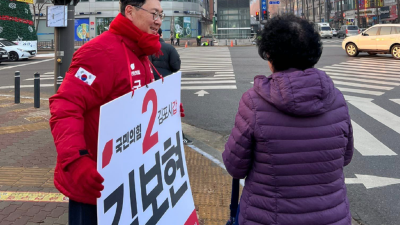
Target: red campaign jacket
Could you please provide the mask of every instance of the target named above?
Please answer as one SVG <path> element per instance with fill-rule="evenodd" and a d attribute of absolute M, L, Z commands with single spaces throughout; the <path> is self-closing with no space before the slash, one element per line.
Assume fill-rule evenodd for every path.
<path fill-rule="evenodd" d="M 131 91 L 131 81 L 133 89 L 138 88 L 154 80 L 149 61 L 136 43 L 125 37 L 109 32 L 105 32 L 80 48 L 74 55 L 69 69 L 57 93 L 49 99 L 51 116 L 50 123 L 51 129 L 58 154 L 54 177 L 55 187 L 62 193 L 74 201 L 90 204 L 96 204 L 96 199 L 88 197 L 78 192 L 74 186 L 79 185 L 68 176 L 67 166 L 82 156 L 80 150 L 87 150 L 90 158 L 97 162 L 97 146 L 100 106 Z"/>

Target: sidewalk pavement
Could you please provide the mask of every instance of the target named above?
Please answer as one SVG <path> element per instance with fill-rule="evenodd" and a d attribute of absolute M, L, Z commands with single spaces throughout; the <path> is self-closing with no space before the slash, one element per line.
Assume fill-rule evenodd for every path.
<path fill-rule="evenodd" d="M 45 99 L 41 101 L 41 108 L 37 109 L 33 108 L 33 98 L 21 98 L 21 104 L 15 104 L 11 93 L 2 92 L 0 96 L 0 225 L 55 225 L 68 224 L 68 203 L 53 185 L 53 175 L 56 158 L 56 152 L 48 121 L 50 117 L 48 103 Z M 185 146 L 186 159 L 195 205 L 201 225 L 224 225 L 229 217 L 229 210 L 231 187 L 231 178 L 227 172 L 188 146 Z M 31 96 L 26 93 L 21 93 L 21 96 Z M 47 98 L 50 96 L 41 96 Z"/>

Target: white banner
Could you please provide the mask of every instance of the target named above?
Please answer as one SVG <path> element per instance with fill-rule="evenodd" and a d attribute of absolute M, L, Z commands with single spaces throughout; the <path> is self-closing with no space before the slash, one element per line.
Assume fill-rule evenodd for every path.
<path fill-rule="evenodd" d="M 181 72 L 164 78 L 164 83 L 160 80 L 136 90 L 133 96 L 129 93 L 102 106 L 100 110 L 100 116 L 97 163 L 97 169 L 104 178 L 104 189 L 101 197 L 97 201 L 98 225 L 105 225 L 152 225 L 157 224 L 164 225 L 197 225 L 198 222 L 191 191 L 183 146 L 180 113 L 180 98 Z"/>

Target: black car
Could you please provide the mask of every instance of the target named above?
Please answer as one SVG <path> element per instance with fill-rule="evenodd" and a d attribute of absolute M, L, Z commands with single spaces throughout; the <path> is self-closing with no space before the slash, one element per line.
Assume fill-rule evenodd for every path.
<path fill-rule="evenodd" d="M 5 49 L 1 48 L 0 49 L 0 63 L 3 61 L 8 61 L 9 59 L 9 55 L 7 51 Z"/>

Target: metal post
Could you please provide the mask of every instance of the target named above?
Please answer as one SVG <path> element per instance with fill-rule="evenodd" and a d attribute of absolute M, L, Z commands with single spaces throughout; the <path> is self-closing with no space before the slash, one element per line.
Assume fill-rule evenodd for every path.
<path fill-rule="evenodd" d="M 376 15 L 376 24 L 377 24 L 381 23 L 379 21 L 379 16 L 378 7 L 379 1 L 377 0 L 375 0 Z"/>
<path fill-rule="evenodd" d="M 360 23 L 360 18 L 359 14 L 360 16 L 359 11 L 359 0 L 356 0 L 356 4 L 357 14 L 357 25 L 360 29 L 361 28 Z"/>
<path fill-rule="evenodd" d="M 63 81 L 63 77 L 61 76 L 60 75 L 57 79 L 57 90 L 58 90 L 60 86 Z"/>
<path fill-rule="evenodd" d="M 15 102 L 16 104 L 20 103 L 20 73 L 21 72 L 17 71 L 15 73 Z"/>
<path fill-rule="evenodd" d="M 34 75 L 34 107 L 36 108 L 40 108 L 40 75 L 37 71 Z"/>
<path fill-rule="evenodd" d="M 69 68 L 72 61 L 72 57 L 75 50 L 74 47 L 74 21 L 75 7 L 72 3 L 74 2 L 72 0 L 68 7 L 68 16 L 67 27 L 57 27 L 54 29 L 55 37 L 55 57 L 54 82 L 54 87 L 55 93 L 57 90 L 57 78 L 60 76 L 64 77 Z"/>

